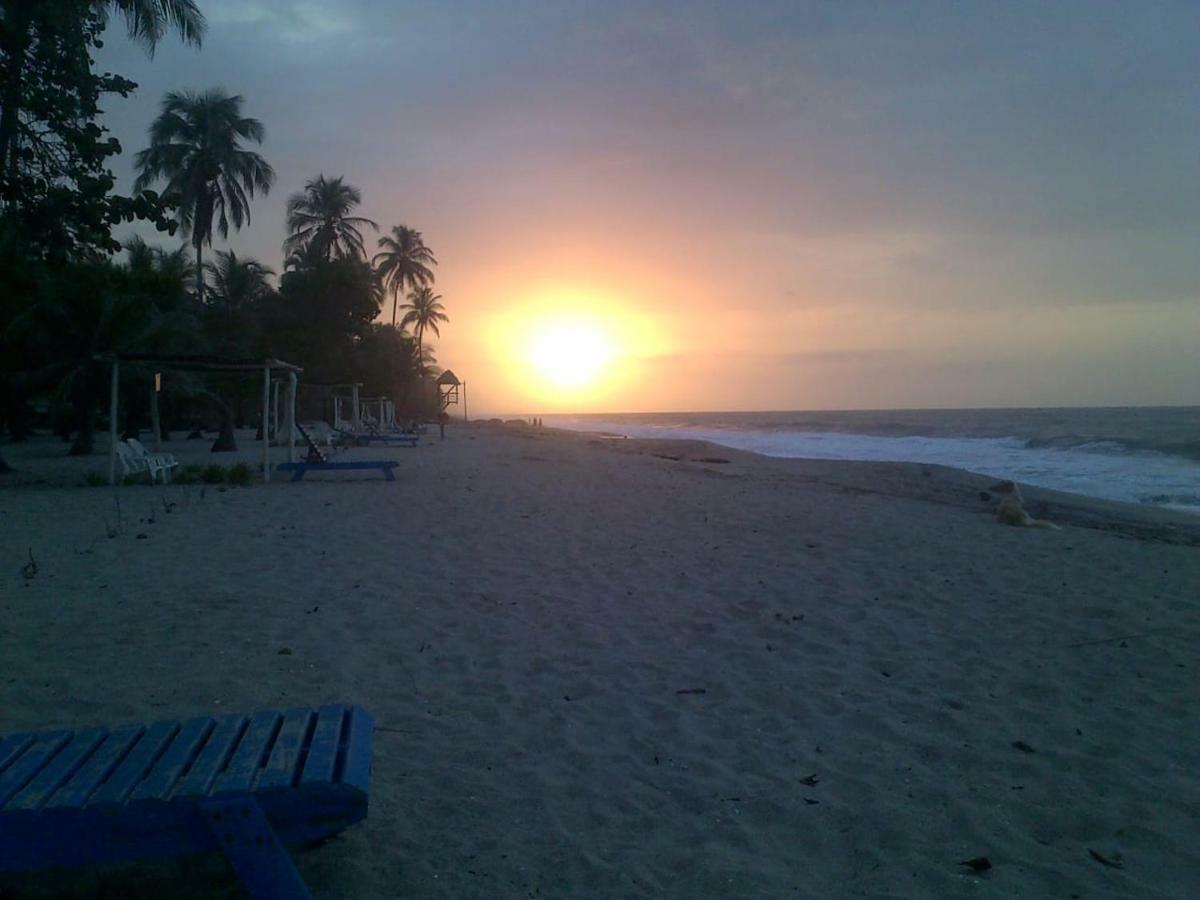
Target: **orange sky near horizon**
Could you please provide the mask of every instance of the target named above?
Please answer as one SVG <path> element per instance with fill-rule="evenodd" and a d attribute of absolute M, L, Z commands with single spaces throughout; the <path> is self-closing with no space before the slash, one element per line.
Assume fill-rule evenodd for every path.
<path fill-rule="evenodd" d="M 140 83 L 132 99 L 106 101 L 107 120 L 125 149 L 115 168 L 125 189 L 164 91 L 220 85 L 245 97 L 245 112 L 267 128 L 262 152 L 278 173 L 272 193 L 254 200 L 252 225 L 216 244 L 281 270 L 287 197 L 319 173 L 342 177 L 362 190 L 360 216 L 419 229 L 439 260 L 436 285 L 450 319 L 430 340 L 438 363 L 468 382 L 471 415 L 588 412 L 1196 404 L 1200 382 L 1200 181 L 1194 175 L 1200 147 L 1200 66 L 1194 49 L 1195 10 L 1186 4 L 1145 9 L 1072 0 L 1040 7 L 894 2 L 692 4 L 686 16 L 660 3 L 422 5 L 351 0 L 336 5 L 204 0 L 210 28 L 201 52 L 165 40 L 152 59 L 121 35 L 107 41 L 99 63 Z M 603 358 L 593 382 L 572 386 L 532 362 L 569 353 L 531 347 L 545 331 L 584 321 L 605 348 L 575 354 Z"/>

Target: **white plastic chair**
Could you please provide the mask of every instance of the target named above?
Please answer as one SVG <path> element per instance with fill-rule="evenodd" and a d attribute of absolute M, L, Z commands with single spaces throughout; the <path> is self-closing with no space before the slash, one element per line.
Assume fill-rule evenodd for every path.
<path fill-rule="evenodd" d="M 130 438 L 125 442 L 136 458 L 144 461 L 153 482 L 161 474 L 163 483 L 169 482 L 171 477 L 171 470 L 179 465 L 171 453 L 151 453 L 137 438 Z"/>

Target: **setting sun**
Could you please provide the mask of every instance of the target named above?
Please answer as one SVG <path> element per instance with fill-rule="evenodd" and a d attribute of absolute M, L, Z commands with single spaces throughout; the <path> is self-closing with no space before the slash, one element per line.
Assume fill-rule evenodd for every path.
<path fill-rule="evenodd" d="M 592 385 L 612 360 L 613 354 L 611 342 L 601 329 L 589 322 L 555 322 L 536 333 L 529 347 L 529 361 L 541 377 L 554 386 L 566 389 L 578 389 Z"/>
<path fill-rule="evenodd" d="M 489 340 L 504 381 L 496 386 L 529 404 L 549 408 L 589 408 L 626 389 L 644 375 L 646 360 L 664 352 L 661 323 L 633 305 L 641 300 L 635 295 L 619 299 L 602 287 L 553 283 L 527 286 L 489 322 Z"/>

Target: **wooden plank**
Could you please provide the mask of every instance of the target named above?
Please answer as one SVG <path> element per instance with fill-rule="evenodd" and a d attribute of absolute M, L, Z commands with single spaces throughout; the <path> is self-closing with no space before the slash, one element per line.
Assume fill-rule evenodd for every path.
<path fill-rule="evenodd" d="M 244 798 L 203 801 L 201 811 L 213 838 L 238 875 L 241 883 L 250 897 L 259 900 L 312 900 L 312 896 L 296 869 L 287 851 L 255 798 Z"/>
<path fill-rule="evenodd" d="M 191 768 L 180 780 L 172 798 L 206 796 L 210 790 L 216 778 L 231 757 L 249 721 L 243 716 L 226 716 L 218 720 Z"/>
<path fill-rule="evenodd" d="M 0 778 L 0 807 L 4 807 L 12 797 L 34 778 L 43 767 L 50 762 L 68 741 L 72 733 L 65 730 L 58 730 L 37 735 L 35 741 L 7 769 Z"/>
<path fill-rule="evenodd" d="M 109 734 L 103 743 L 76 772 L 72 778 L 55 793 L 45 805 L 46 809 L 81 807 L 116 768 L 145 731 L 144 726 L 136 725 L 122 728 Z"/>
<path fill-rule="evenodd" d="M 211 717 L 197 717 L 184 722 L 166 749 L 130 795 L 129 801 L 166 800 L 183 772 L 192 764 L 215 724 Z"/>
<path fill-rule="evenodd" d="M 35 810 L 41 808 L 60 787 L 65 784 L 88 759 L 109 733 L 104 728 L 94 728 L 72 734 L 71 739 L 61 752 L 32 779 L 8 804 L 7 809 Z"/>
<path fill-rule="evenodd" d="M 311 707 L 286 712 L 269 759 L 255 790 L 290 787 L 298 782 L 300 775 L 300 765 L 316 716 Z"/>
<path fill-rule="evenodd" d="M 142 780 L 168 745 L 180 727 L 177 722 L 169 721 L 155 723 L 149 726 L 139 741 L 124 758 L 106 781 L 93 793 L 88 805 L 123 803 Z"/>
<path fill-rule="evenodd" d="M 342 762 L 341 770 L 337 777 L 338 781 L 355 786 L 365 793 L 369 791 L 369 779 L 371 768 L 371 745 L 374 727 L 373 718 L 363 709 L 353 706 L 349 712 L 349 724 L 344 733 L 344 740 L 340 755 Z"/>
<path fill-rule="evenodd" d="M 0 774 L 20 756 L 36 739 L 36 735 L 30 734 L 14 734 L 0 740 Z"/>
<path fill-rule="evenodd" d="M 318 711 L 317 721 L 304 765 L 300 783 L 304 784 L 332 783 L 337 760 L 346 708 L 340 705 L 324 705 Z"/>
<path fill-rule="evenodd" d="M 249 792 L 252 788 L 261 768 L 266 764 L 282 721 L 280 713 L 273 711 L 265 711 L 254 715 L 228 765 L 216 781 L 212 793 L 214 797 Z"/>

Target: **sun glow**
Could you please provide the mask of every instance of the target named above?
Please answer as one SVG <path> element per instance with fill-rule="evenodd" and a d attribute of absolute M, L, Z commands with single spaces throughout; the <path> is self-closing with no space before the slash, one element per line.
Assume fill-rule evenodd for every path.
<path fill-rule="evenodd" d="M 534 289 L 498 314 L 492 322 L 490 339 L 515 394 L 535 408 L 585 410 L 607 402 L 637 382 L 646 358 L 662 352 L 658 328 L 645 313 L 635 310 L 602 291 L 578 287 L 546 286 Z"/>
<path fill-rule="evenodd" d="M 612 361 L 614 355 L 611 340 L 595 323 L 568 320 L 549 323 L 534 334 L 528 349 L 528 360 L 540 376 L 550 384 L 562 389 L 580 389 L 592 385 Z"/>

